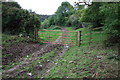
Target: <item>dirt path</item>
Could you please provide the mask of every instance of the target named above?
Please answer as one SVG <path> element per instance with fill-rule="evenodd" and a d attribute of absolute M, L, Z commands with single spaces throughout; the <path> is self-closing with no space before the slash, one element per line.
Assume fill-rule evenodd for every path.
<path fill-rule="evenodd" d="M 68 50 L 69 46 L 68 45 L 64 45 L 64 46 L 63 45 L 53 44 L 47 44 L 45 45 L 40 49 L 36 51 L 34 51 L 32 55 L 30 56 L 32 57 L 27 58 L 23 58 L 19 60 L 19 64 L 14 66 L 14 67 L 11 68 L 7 70 L 3 71 L 3 76 L 8 77 L 13 77 L 13 78 L 17 75 L 21 73 L 22 72 L 15 72 L 19 69 L 21 69 L 21 68 L 26 66 L 29 65 L 30 62 L 33 61 L 38 60 L 38 57 L 40 57 L 45 53 L 49 52 L 55 49 L 55 48 L 59 48 L 61 46 L 63 46 L 63 47 L 61 50 L 57 51 L 58 56 L 56 58 L 55 56 L 54 59 L 55 60 L 57 60 L 58 57 L 59 56 L 62 56 L 65 51 Z M 53 67 L 54 69 L 54 66 L 50 66 L 51 64 L 51 62 L 47 62 L 47 64 L 46 62 L 43 70 L 42 68 L 42 71 L 38 74 L 41 75 L 39 74 L 43 75 L 46 75 L 48 70 L 52 69 Z M 62 42 L 61 37 L 63 36 L 59 36 L 59 38 L 53 43 L 61 43 Z M 62 28 L 63 34 L 69 34 L 65 32 L 63 32 L 67 30 L 63 28 L 63 30 Z"/>
<path fill-rule="evenodd" d="M 41 77 L 45 77 L 49 73 L 50 70 L 54 69 L 55 66 L 56 66 L 56 63 L 55 64 L 54 63 L 50 63 L 50 62 L 47 64 L 47 66 L 44 68 L 43 72 L 41 73 Z M 69 49 L 69 45 L 66 44 L 66 45 L 64 45 L 60 52 L 58 52 L 58 54 L 59 56 L 57 56 L 53 59 L 53 62 L 55 62 L 60 59 L 60 56 L 62 56 Z M 67 31 L 65 28 L 62 28 L 62 31 L 63 31 L 63 35 L 59 37 L 59 39 L 55 40 L 58 41 L 58 43 L 64 43 L 62 42 L 61 37 L 65 37 L 68 36 L 69 34 L 66 32 L 65 31 Z M 65 35 L 64 34 L 65 34 Z M 60 39 L 60 40 L 59 40 Z"/>

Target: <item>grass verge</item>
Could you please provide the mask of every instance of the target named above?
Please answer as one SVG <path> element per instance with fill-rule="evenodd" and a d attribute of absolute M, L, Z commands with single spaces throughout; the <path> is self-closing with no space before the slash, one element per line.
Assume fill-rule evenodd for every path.
<path fill-rule="evenodd" d="M 92 38 L 90 42 L 89 36 L 90 38 L 89 33 L 87 29 L 79 29 L 82 30 L 82 37 L 83 43 L 82 41 L 81 47 L 74 46 L 70 48 L 70 50 L 64 53 L 64 54 L 59 61 L 55 62 L 57 63 L 57 65 L 54 69 L 50 70 L 50 72 L 46 75 L 43 77 L 48 78 L 114 78 L 118 77 L 118 69 L 119 71 L 118 64 L 118 60 L 114 59 L 109 59 L 109 55 L 117 54 L 117 47 L 113 47 L 105 48 L 103 42 L 106 38 L 106 34 L 104 32 L 98 31 L 97 32 L 97 33 L 92 32 L 92 36 L 91 36 L 93 39 Z M 84 35 L 87 34 L 89 34 L 88 35 Z M 86 44 L 85 42 L 86 40 Z"/>

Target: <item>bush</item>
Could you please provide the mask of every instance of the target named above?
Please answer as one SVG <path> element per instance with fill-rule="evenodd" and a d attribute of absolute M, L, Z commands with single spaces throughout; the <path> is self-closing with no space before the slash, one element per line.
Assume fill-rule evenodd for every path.
<path fill-rule="evenodd" d="M 41 27 L 40 26 L 40 20 L 37 14 L 33 12 L 22 9 L 21 9 L 17 3 L 12 2 L 8 3 L 10 2 L 6 2 L 4 3 L 3 1 L 2 14 L 3 12 L 2 17 L 2 27 L 3 25 L 2 29 L 3 33 L 11 34 L 14 35 L 18 35 L 22 33 L 24 35 L 30 36 L 32 38 L 34 33 L 34 29 L 37 28 Z M 11 4 L 15 3 L 14 4 L 14 5 Z"/>

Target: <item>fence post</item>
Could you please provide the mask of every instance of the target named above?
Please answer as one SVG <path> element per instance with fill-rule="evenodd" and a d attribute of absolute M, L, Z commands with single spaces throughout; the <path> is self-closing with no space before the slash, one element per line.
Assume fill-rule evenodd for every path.
<path fill-rule="evenodd" d="M 80 47 L 81 43 L 81 31 L 78 31 L 78 47 Z"/>
<path fill-rule="evenodd" d="M 62 44 L 64 44 L 63 37 L 64 37 L 63 33 L 64 35 L 63 29 L 62 31 Z"/>
<path fill-rule="evenodd" d="M 36 41 L 36 30 L 34 26 L 34 38 Z"/>
<path fill-rule="evenodd" d="M 34 29 L 34 35 L 36 41 L 38 38 L 38 29 Z"/>
<path fill-rule="evenodd" d="M 90 33 L 89 37 L 90 35 L 89 47 L 91 50 L 90 46 L 91 48 L 92 38 L 92 29 L 90 27 L 89 31 L 90 29 Z"/>
<path fill-rule="evenodd" d="M 76 32 L 76 47 L 78 44 L 78 32 Z"/>

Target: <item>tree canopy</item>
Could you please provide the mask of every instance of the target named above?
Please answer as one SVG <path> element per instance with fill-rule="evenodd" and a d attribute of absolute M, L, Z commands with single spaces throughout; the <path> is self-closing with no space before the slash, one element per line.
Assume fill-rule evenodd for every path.
<path fill-rule="evenodd" d="M 103 27 L 103 30 L 110 35 L 108 35 L 108 41 L 106 42 L 109 42 L 113 44 L 115 43 L 119 43 L 120 39 L 120 14 L 119 16 L 120 10 L 120 2 L 92 2 L 92 4 L 88 6 L 88 8 L 78 10 L 80 9 L 78 9 L 76 14 L 78 14 L 80 22 L 90 23 L 92 24 L 91 27 L 94 28 L 99 27 Z M 82 14 L 78 13 L 81 12 L 82 12 Z M 76 3 L 77 4 L 80 2 Z"/>
<path fill-rule="evenodd" d="M 40 26 L 40 20 L 37 14 L 33 12 L 26 10 L 22 9 L 18 3 L 16 2 L 3 2 L 2 5 L 2 24 L 3 28 L 2 29 L 3 33 L 14 34 L 18 34 L 22 33 L 30 36 L 33 34 L 35 28 L 41 27 Z"/>

